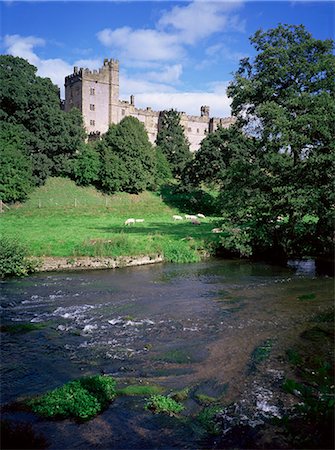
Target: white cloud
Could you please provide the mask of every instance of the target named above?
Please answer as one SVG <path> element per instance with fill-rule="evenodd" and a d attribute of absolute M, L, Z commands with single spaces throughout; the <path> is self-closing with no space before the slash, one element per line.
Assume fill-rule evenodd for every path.
<path fill-rule="evenodd" d="M 122 27 L 114 30 L 107 28 L 97 33 L 97 37 L 101 43 L 112 50 L 113 52 L 118 54 L 121 59 L 147 61 L 167 61 L 182 57 L 184 52 L 175 35 L 151 29 L 140 29 L 134 30 L 129 27 Z"/>
<path fill-rule="evenodd" d="M 165 66 L 159 71 L 153 72 L 149 72 L 145 75 L 148 79 L 165 83 L 174 83 L 179 82 L 180 78 L 183 69 L 181 64 L 174 64 L 176 65 L 169 66 Z"/>
<path fill-rule="evenodd" d="M 241 6 L 241 1 L 219 2 L 195 1 L 185 6 L 176 6 L 170 11 L 163 14 L 158 23 L 158 27 L 163 29 L 170 28 L 174 32 L 178 32 L 182 41 L 188 44 L 193 44 L 204 38 L 209 36 L 217 32 L 221 32 L 226 31 L 232 24 L 235 28 L 238 23 L 237 15 L 232 23 L 230 17 L 231 11 Z"/>
<path fill-rule="evenodd" d="M 206 38 L 218 32 L 224 32 L 230 30 L 244 32 L 245 23 L 234 12 L 243 4 L 241 0 L 224 1 L 216 1 L 196 0 L 184 6 L 174 6 L 170 11 L 163 11 L 159 20 L 153 28 L 147 28 L 133 29 L 127 26 L 114 29 L 106 28 L 97 33 L 98 40 L 128 65 L 135 64 L 139 62 L 155 62 L 178 61 L 186 58 L 186 49 L 188 45 L 193 45 Z"/>
<path fill-rule="evenodd" d="M 149 106 L 158 111 L 173 108 L 191 115 L 200 115 L 200 107 L 203 105 L 210 105 L 210 117 L 227 117 L 231 115 L 230 105 L 230 101 L 225 93 L 207 92 L 162 92 L 144 93 L 136 95 L 136 106 L 143 108 Z"/>
<path fill-rule="evenodd" d="M 134 94 L 134 95 L 146 93 L 146 94 L 150 95 L 154 93 L 166 93 L 175 92 L 175 88 L 165 83 L 153 82 L 144 79 L 143 75 L 139 75 L 135 77 L 129 77 L 124 73 L 120 73 L 120 97 L 128 97 Z M 150 106 L 149 104 L 145 106 Z"/>
<path fill-rule="evenodd" d="M 224 59 L 238 63 L 241 59 L 246 57 L 248 53 L 244 53 L 237 51 L 233 50 L 225 44 L 224 43 L 220 43 L 209 47 L 206 50 L 206 55 L 210 57 L 211 57 L 212 62 L 213 62 Z"/>
<path fill-rule="evenodd" d="M 23 58 L 27 60 L 32 64 L 36 65 L 39 60 L 37 56 L 33 51 L 33 47 L 38 46 L 44 46 L 45 42 L 44 39 L 39 38 L 32 36 L 22 37 L 17 34 L 13 35 L 6 35 L 4 38 L 4 43 L 7 53 L 11 55 Z"/>
<path fill-rule="evenodd" d="M 65 61 L 59 58 L 42 59 L 35 52 L 34 47 L 44 46 L 46 44 L 45 40 L 34 36 L 29 36 L 25 37 L 15 34 L 17 35 L 6 35 L 4 39 L 4 44 L 7 54 L 23 58 L 33 65 L 37 67 L 37 75 L 49 78 L 61 89 L 61 97 L 64 98 L 64 81 L 66 76 L 72 73 L 74 67 Z M 103 61 L 96 59 L 83 59 L 81 60 L 75 61 L 73 65 L 93 69 L 101 67 Z"/>

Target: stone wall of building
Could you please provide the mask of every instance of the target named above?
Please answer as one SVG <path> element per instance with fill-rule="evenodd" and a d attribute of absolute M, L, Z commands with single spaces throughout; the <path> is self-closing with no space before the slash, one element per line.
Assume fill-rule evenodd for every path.
<path fill-rule="evenodd" d="M 136 108 L 134 95 L 130 97 L 130 101 L 119 100 L 119 61 L 112 59 L 105 59 L 102 69 L 90 71 L 86 69 L 74 67 L 74 72 L 65 78 L 65 97 L 64 110 L 68 111 L 75 106 L 82 112 L 85 128 L 88 134 L 96 135 L 106 133 L 111 123 L 119 123 L 125 116 L 133 116 L 143 123 L 147 131 L 150 142 L 155 143 L 159 126 L 159 112 L 153 110 L 149 107 L 145 109 Z M 233 117 L 223 118 L 209 118 L 209 106 L 201 106 L 200 116 L 190 116 L 180 112 L 181 122 L 186 136 L 190 144 L 191 151 L 196 151 L 207 134 L 216 130 L 219 125 L 228 128 L 234 121 Z"/>

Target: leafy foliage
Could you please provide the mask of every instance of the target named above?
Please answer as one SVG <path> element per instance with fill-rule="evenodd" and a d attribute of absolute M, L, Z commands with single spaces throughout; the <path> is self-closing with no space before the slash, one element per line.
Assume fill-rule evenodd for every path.
<path fill-rule="evenodd" d="M 331 206 L 334 202 L 334 193 L 332 187 L 333 159 L 335 146 L 332 136 L 333 124 L 335 120 L 335 58 L 332 52 L 334 45 L 331 40 L 320 41 L 313 38 L 302 25 L 298 26 L 279 25 L 276 29 L 256 32 L 251 41 L 258 53 L 252 62 L 247 58 L 242 61 L 233 81 L 228 89 L 228 94 L 232 99 L 232 109 L 238 120 L 239 126 L 256 136 L 259 142 L 259 150 L 260 182 L 261 191 L 265 193 L 267 187 L 271 194 L 268 200 L 272 211 L 289 217 L 287 252 L 299 252 L 299 246 L 295 248 L 297 240 L 307 240 L 305 230 L 297 229 L 297 222 L 307 214 L 313 214 L 320 219 L 315 230 L 317 240 L 314 244 L 314 251 L 324 252 L 330 249 L 330 239 L 332 228 L 330 217 Z"/>
<path fill-rule="evenodd" d="M 155 184 L 159 186 L 169 182 L 173 177 L 171 169 L 168 160 L 159 147 L 155 147 L 154 152 L 155 150 Z"/>
<path fill-rule="evenodd" d="M 243 229 L 253 254 L 285 256 L 306 256 L 332 253 L 333 217 L 335 195 L 332 184 L 335 145 L 332 137 L 335 118 L 335 58 L 332 52 L 334 42 L 316 40 L 301 26 L 280 25 L 265 32 L 260 30 L 250 39 L 256 50 L 255 59 L 246 58 L 240 61 L 240 65 L 227 91 L 232 100 L 232 110 L 237 119 L 236 124 L 227 130 L 219 129 L 203 141 L 201 148 L 183 174 L 184 182 L 197 185 L 201 183 L 214 184 L 220 188 L 219 202 L 221 211 L 226 215 L 229 226 Z M 239 240 L 231 235 L 225 238 L 225 246 L 238 249 Z"/>
<path fill-rule="evenodd" d="M 37 267 L 37 262 L 31 258 L 27 257 L 27 249 L 15 239 L 12 239 L 6 236 L 1 236 L 0 255 L 0 277 L 13 276 L 22 276 L 34 271 Z"/>
<path fill-rule="evenodd" d="M 181 412 L 184 408 L 184 406 L 177 402 L 173 399 L 171 397 L 159 395 L 152 395 L 147 401 L 145 408 L 151 410 L 156 413 L 164 413 L 172 416 L 177 414 Z"/>
<path fill-rule="evenodd" d="M 118 125 L 111 125 L 108 131 L 104 136 L 102 141 L 98 143 L 98 150 L 101 156 L 101 169 L 99 179 L 99 183 L 103 190 L 109 193 L 117 191 L 122 191 L 130 193 L 138 193 L 148 188 L 153 184 L 155 167 L 154 154 L 143 124 L 136 118 L 129 116 L 123 119 Z"/>
<path fill-rule="evenodd" d="M 182 180 L 185 185 L 190 184 L 195 186 L 199 186 L 203 182 L 209 185 L 220 185 L 232 176 L 227 171 L 235 160 L 243 162 L 250 160 L 255 143 L 253 139 L 245 136 L 236 126 L 232 125 L 228 129 L 220 127 L 215 132 L 208 135 L 201 143 L 201 147 L 195 155 L 195 158 L 188 163 L 182 175 Z"/>
<path fill-rule="evenodd" d="M 175 110 L 171 109 L 171 110 L 162 112 L 160 118 L 160 125 L 156 140 L 156 144 L 167 160 L 169 162 L 172 173 L 175 177 L 180 177 L 181 174 L 186 164 L 190 161 L 192 157 L 186 137 L 185 137 L 183 128 L 180 122 L 180 114 Z"/>
<path fill-rule="evenodd" d="M 88 144 L 83 144 L 80 151 L 77 156 L 74 162 L 74 177 L 77 184 L 83 186 L 87 186 L 97 181 L 99 177 L 100 163 L 99 154 L 92 145 Z"/>
<path fill-rule="evenodd" d="M 25 131 L 26 152 L 33 159 L 33 171 L 35 178 L 35 184 L 42 184 L 49 174 L 60 175 L 69 175 L 71 168 L 69 163 L 84 140 L 85 135 L 81 113 L 75 109 L 68 113 L 61 110 L 59 90 L 48 78 L 41 78 L 36 75 L 37 68 L 21 58 L 8 55 L 0 55 L 0 121 L 20 125 Z"/>
<path fill-rule="evenodd" d="M 34 412 L 44 417 L 67 418 L 67 417 L 87 420 L 93 417 L 104 409 L 115 397 L 115 381 L 112 377 L 98 376 L 93 376 L 69 382 L 63 386 L 47 393 L 41 396 L 28 401 L 27 404 Z"/>
<path fill-rule="evenodd" d="M 25 135 L 23 129 L 18 126 L 0 121 L 0 158 L 1 162 L 0 167 L 0 199 L 5 202 L 23 201 L 31 191 L 33 183 L 32 164 L 25 150 Z"/>

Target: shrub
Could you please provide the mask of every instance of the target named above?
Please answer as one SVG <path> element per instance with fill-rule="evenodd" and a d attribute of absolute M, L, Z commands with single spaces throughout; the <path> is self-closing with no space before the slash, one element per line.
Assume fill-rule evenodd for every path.
<path fill-rule="evenodd" d="M 0 240 L 1 243 L 0 248 L 0 277 L 11 276 L 21 276 L 26 275 L 31 272 L 35 271 L 37 267 L 37 261 L 32 259 L 27 256 L 27 251 L 25 247 L 20 243 L 18 241 L 4 236 Z"/>
<path fill-rule="evenodd" d="M 174 400 L 170 397 L 159 395 L 152 395 L 147 401 L 145 408 L 151 410 L 156 413 L 163 413 L 167 414 L 171 416 L 175 415 L 181 412 L 184 408 L 184 406 Z"/>
<path fill-rule="evenodd" d="M 115 397 L 115 380 L 110 377 L 105 377 L 99 375 L 69 382 L 63 386 L 47 393 L 41 396 L 28 401 L 27 404 L 34 412 L 44 417 L 53 418 L 53 417 L 64 418 L 90 419 L 103 410 Z"/>
<path fill-rule="evenodd" d="M 235 254 L 235 253 L 242 257 L 247 257 L 251 256 L 252 252 L 251 240 L 250 236 L 246 230 L 239 227 L 235 227 L 230 225 L 222 224 L 221 228 L 222 230 L 222 234 L 220 237 L 220 241 L 224 249 L 228 252 Z"/>

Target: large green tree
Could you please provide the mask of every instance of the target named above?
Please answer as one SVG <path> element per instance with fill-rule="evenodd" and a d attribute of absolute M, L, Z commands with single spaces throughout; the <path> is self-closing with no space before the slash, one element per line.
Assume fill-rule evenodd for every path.
<path fill-rule="evenodd" d="M 264 208 L 270 209 L 272 213 L 287 216 L 289 221 L 286 231 L 286 250 L 293 251 L 301 249 L 308 240 L 313 241 L 309 251 L 327 252 L 332 248 L 331 239 L 333 230 L 332 211 L 335 200 L 332 182 L 335 143 L 334 138 L 335 108 L 335 58 L 333 54 L 334 44 L 331 40 L 317 40 L 302 26 L 281 25 L 267 31 L 257 31 L 251 39 L 257 53 L 254 59 L 247 58 L 242 60 L 233 80 L 228 89 L 228 94 L 232 101 L 232 110 L 238 121 L 238 126 L 246 132 L 257 137 L 259 144 L 257 163 L 260 167 L 258 188 L 263 193 L 268 191 L 268 205 L 264 204 Z M 313 233 L 308 234 L 301 224 L 307 215 L 316 216 L 317 225 L 313 229 Z M 248 190 L 250 185 L 246 184 L 245 189 Z"/>
<path fill-rule="evenodd" d="M 25 147 L 25 133 L 22 127 L 4 122 L 0 122 L 0 158 L 1 162 L 0 167 L 0 200 L 7 202 L 21 201 L 25 199 L 32 189 L 33 184 L 32 167 L 31 161 L 26 152 Z"/>
<path fill-rule="evenodd" d="M 194 159 L 187 164 L 182 175 L 182 180 L 185 185 L 190 185 L 197 186 L 203 183 L 221 188 L 227 181 L 227 170 L 231 165 L 233 159 L 242 159 L 248 162 L 254 152 L 255 146 L 255 138 L 247 137 L 237 126 L 233 125 L 228 128 L 219 127 L 214 133 L 210 133 L 201 143 L 200 149 L 195 154 Z"/>
<path fill-rule="evenodd" d="M 80 148 L 85 136 L 82 117 L 79 111 L 75 109 L 69 113 L 62 112 L 58 87 L 53 84 L 50 79 L 36 76 L 37 69 L 24 59 L 7 55 L 0 55 L 0 121 L 23 126 L 26 131 L 26 149 L 32 160 L 35 178 L 37 184 L 41 183 L 48 174 L 61 175 L 68 175 L 71 170 L 71 161 L 76 153 Z"/>
<path fill-rule="evenodd" d="M 143 124 L 136 118 L 129 116 L 123 119 L 118 125 L 111 125 L 109 129 L 97 146 L 101 156 L 100 185 L 105 191 L 109 192 L 122 191 L 130 193 L 138 193 L 152 186 L 154 181 L 155 169 L 154 153 Z"/>
<path fill-rule="evenodd" d="M 189 144 L 185 136 L 183 128 L 180 122 L 180 115 L 176 110 L 172 109 L 167 111 L 163 111 L 160 116 L 159 123 L 159 129 L 156 140 L 156 144 L 168 161 L 172 172 L 175 177 L 179 178 L 184 169 L 185 165 L 191 160 L 192 155 L 189 149 Z"/>

